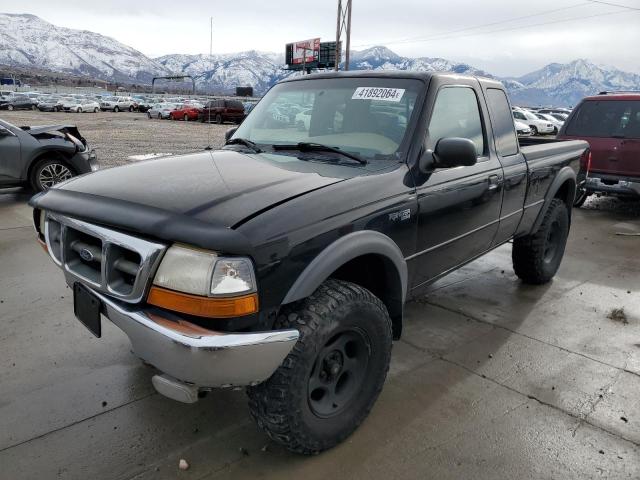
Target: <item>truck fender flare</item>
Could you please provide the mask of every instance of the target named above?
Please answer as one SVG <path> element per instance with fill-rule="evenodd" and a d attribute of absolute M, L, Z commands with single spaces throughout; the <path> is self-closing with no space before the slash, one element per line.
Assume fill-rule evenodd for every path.
<path fill-rule="evenodd" d="M 299 276 L 289 290 L 281 304 L 286 304 L 294 302 L 310 296 L 326 279 L 343 265 L 358 257 L 369 254 L 375 254 L 380 255 L 391 261 L 397 270 L 401 283 L 403 304 L 406 297 L 408 278 L 407 264 L 401 251 L 395 242 L 387 236 L 377 231 L 366 230 L 350 233 L 340 238 L 329 245 L 317 255 Z"/>
<path fill-rule="evenodd" d="M 570 167 L 565 165 L 557 174 L 550 186 L 547 192 L 544 203 L 532 227 L 531 232 L 537 232 L 552 201 L 556 196 L 558 192 L 566 182 L 569 182 L 570 187 L 566 198 L 563 198 L 567 203 L 569 210 L 569 218 L 571 218 L 571 213 L 573 206 L 573 200 L 575 196 L 576 188 L 576 172 Z"/>

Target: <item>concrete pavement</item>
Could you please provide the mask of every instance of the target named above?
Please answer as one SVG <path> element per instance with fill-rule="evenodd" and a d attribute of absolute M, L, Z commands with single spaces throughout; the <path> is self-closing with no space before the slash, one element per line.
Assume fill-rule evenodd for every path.
<path fill-rule="evenodd" d="M 386 386 L 368 420 L 346 443 L 324 454 L 308 458 L 290 454 L 269 441 L 250 420 L 243 391 L 218 391 L 194 405 L 183 405 L 157 395 L 150 384 L 151 371 L 132 356 L 126 336 L 108 322 L 103 322 L 103 339 L 95 339 L 73 318 L 71 294 L 58 270 L 35 242 L 30 210 L 25 204 L 28 194 L 17 190 L 0 192 L 0 480 L 67 478 L 72 479 L 254 478 L 363 479 L 640 478 L 640 238 L 614 235 L 624 222 L 639 227 L 637 209 L 605 199 L 588 203 L 586 209 L 577 210 L 566 256 L 558 276 L 551 284 L 539 287 L 523 286 L 512 273 L 509 244 L 436 283 L 425 297 L 408 304 L 404 339 L 394 345 L 393 361 Z M 606 318 L 613 308 L 625 308 L 627 323 Z M 178 471 L 179 458 L 189 461 L 189 471 Z"/>

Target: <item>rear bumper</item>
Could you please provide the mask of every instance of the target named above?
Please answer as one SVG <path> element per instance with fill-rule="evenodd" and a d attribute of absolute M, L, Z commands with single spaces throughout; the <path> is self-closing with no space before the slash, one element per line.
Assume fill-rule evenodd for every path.
<path fill-rule="evenodd" d="M 586 190 L 590 193 L 604 193 L 613 195 L 630 196 L 640 196 L 640 178 L 626 177 L 611 175 L 607 175 L 594 173 L 590 173 L 586 180 Z"/>
<path fill-rule="evenodd" d="M 157 310 L 141 310 L 138 306 L 116 301 L 106 296 L 94 291 L 103 303 L 103 314 L 130 338 L 134 354 L 174 379 L 196 389 L 252 385 L 268 379 L 280 365 L 298 340 L 299 332 L 293 329 L 250 333 L 225 333 L 208 330 Z"/>

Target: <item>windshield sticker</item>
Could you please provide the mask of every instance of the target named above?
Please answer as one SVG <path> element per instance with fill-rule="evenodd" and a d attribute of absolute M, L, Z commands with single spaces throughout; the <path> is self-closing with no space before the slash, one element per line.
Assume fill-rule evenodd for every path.
<path fill-rule="evenodd" d="M 357 87 L 351 99 L 360 100 L 375 100 L 391 102 L 400 102 L 406 89 L 373 87 Z"/>

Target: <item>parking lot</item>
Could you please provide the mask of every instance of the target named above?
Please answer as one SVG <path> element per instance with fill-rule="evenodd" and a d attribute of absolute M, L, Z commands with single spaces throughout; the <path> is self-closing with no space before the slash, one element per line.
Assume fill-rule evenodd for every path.
<path fill-rule="evenodd" d="M 595 197 L 574 213 L 573 226 L 562 267 L 552 283 L 537 287 L 523 285 L 512 271 L 509 244 L 435 283 L 427 295 L 407 305 L 403 339 L 395 343 L 391 369 L 384 389 L 368 420 L 344 444 L 316 457 L 299 457 L 271 443 L 250 419 L 243 391 L 216 391 L 194 405 L 179 404 L 157 394 L 149 381 L 154 372 L 132 356 L 125 334 L 103 321 L 103 339 L 96 339 L 74 318 L 71 291 L 65 286 L 60 272 L 36 242 L 26 190 L 0 190 L 0 478 L 12 479 L 304 478 L 438 478 L 510 479 L 525 478 L 640 478 L 640 235 L 640 203 Z M 16 124 L 75 123 L 97 153 L 102 167 L 128 163 L 135 154 L 196 152 L 209 142 L 219 145 L 228 126 L 150 120 L 140 113 L 75 114 L 27 112 L 3 113 L 2 118 Z M 188 471 L 177 470 L 180 458 L 190 463 Z"/>
<path fill-rule="evenodd" d="M 17 126 L 28 125 L 44 125 L 73 124 L 78 126 L 80 132 L 88 141 L 91 148 L 95 148 L 98 154 L 99 163 L 102 168 L 124 164 L 133 161 L 129 157 L 154 153 L 185 153 L 201 150 L 209 144 L 216 146 L 223 144 L 225 131 L 235 125 L 229 124 L 207 124 L 194 121 L 189 122 L 152 119 L 148 119 L 146 113 L 130 112 L 69 113 L 61 112 L 17 111 L 10 112 L 2 111 L 1 118 Z"/>

